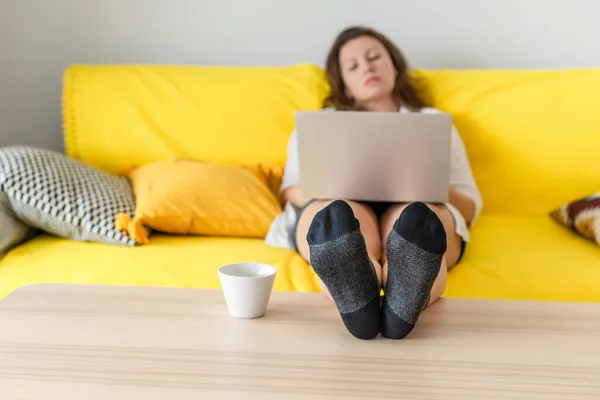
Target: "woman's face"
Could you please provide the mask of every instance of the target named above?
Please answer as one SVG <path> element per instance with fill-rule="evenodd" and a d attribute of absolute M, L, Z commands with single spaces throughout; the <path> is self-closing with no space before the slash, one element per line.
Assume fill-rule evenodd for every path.
<path fill-rule="evenodd" d="M 381 42 L 370 36 L 363 36 L 347 42 L 340 50 L 339 60 L 342 76 L 347 96 L 353 99 L 358 106 L 374 101 L 390 98 L 395 86 L 397 73 L 392 60 L 387 50 Z"/>

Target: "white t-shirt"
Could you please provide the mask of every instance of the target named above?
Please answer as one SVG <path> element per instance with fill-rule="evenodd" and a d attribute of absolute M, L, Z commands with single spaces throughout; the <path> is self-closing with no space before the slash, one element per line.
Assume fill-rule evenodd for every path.
<path fill-rule="evenodd" d="M 450 161 L 451 165 L 450 176 L 450 185 L 457 191 L 470 198 L 475 203 L 475 215 L 471 224 L 473 224 L 481 211 L 482 205 L 481 195 L 473 177 L 471 168 L 464 144 L 457 130 L 453 127 L 452 132 Z M 268 244 L 278 247 L 295 248 L 291 240 L 292 234 L 295 227 L 295 210 L 290 205 L 286 205 L 284 211 L 273 223 L 266 240 Z M 288 144 L 287 160 L 282 181 L 281 191 L 300 183 L 298 145 L 296 131 L 291 134 Z M 453 205 L 445 203 L 455 219 L 456 231 L 465 242 L 469 242 L 469 229 L 463 216 Z M 431 108 L 423 108 L 420 113 L 441 113 L 441 111 Z M 412 112 L 405 108 L 401 108 L 398 112 L 405 113 Z"/>

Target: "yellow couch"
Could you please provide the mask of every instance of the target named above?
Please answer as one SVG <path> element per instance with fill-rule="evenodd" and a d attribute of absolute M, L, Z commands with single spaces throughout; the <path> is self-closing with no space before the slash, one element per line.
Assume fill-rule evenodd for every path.
<path fill-rule="evenodd" d="M 477 222 L 462 262 L 451 271 L 446 296 L 577 301 L 600 301 L 600 248 L 551 221 L 547 214 L 565 202 L 600 190 L 600 168 L 590 168 L 600 148 L 600 121 L 597 117 L 600 69 L 553 71 L 417 71 L 430 88 L 431 104 L 452 114 L 465 143 L 484 199 L 484 211 Z M 66 71 L 64 86 L 64 123 L 67 154 L 115 175 L 135 165 L 177 156 L 237 164 L 271 163 L 282 166 L 285 161 L 287 140 L 294 124 L 294 109 L 319 109 L 327 90 L 322 70 L 310 64 L 285 67 L 218 68 L 213 67 L 137 66 L 73 66 Z M 216 270 L 221 264 L 250 260 L 274 264 L 279 270 L 274 289 L 281 291 L 318 291 L 315 274 L 296 253 L 267 246 L 259 239 L 171 236 L 154 234 L 149 245 L 129 248 L 65 240 L 43 235 L 13 250 L 0 263 L 0 298 L 19 287 L 40 282 L 53 282 L 219 288 Z"/>

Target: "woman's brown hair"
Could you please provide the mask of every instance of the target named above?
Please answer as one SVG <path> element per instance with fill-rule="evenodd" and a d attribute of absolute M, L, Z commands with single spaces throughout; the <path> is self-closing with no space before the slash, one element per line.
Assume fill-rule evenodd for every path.
<path fill-rule="evenodd" d="M 339 58 L 339 54 L 342 47 L 348 42 L 354 39 L 364 36 L 370 36 L 377 40 L 385 47 L 389 54 L 398 73 L 398 75 L 393 92 L 394 99 L 397 103 L 415 111 L 417 111 L 427 106 L 420 96 L 419 96 L 416 79 L 409 74 L 407 62 L 399 48 L 389 39 L 381 33 L 373 29 L 366 27 L 357 26 L 348 28 L 343 31 L 337 36 L 328 55 L 326 62 L 326 68 L 327 78 L 331 91 L 329 95 L 324 102 L 324 107 L 333 107 L 339 110 L 355 110 L 356 108 L 354 101 L 346 95 L 345 87 L 340 69 Z"/>

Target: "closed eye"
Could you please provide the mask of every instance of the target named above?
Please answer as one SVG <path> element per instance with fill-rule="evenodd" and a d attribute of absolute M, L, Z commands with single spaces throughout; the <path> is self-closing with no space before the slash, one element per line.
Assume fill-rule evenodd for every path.
<path fill-rule="evenodd" d="M 381 55 L 379 54 L 378 54 L 368 57 L 368 61 L 375 61 L 381 57 Z"/>

